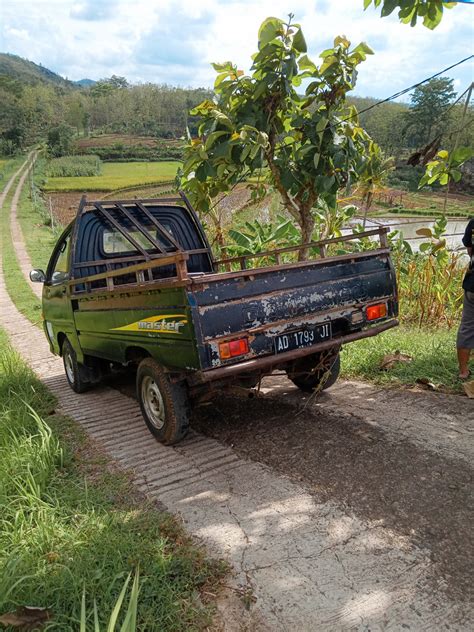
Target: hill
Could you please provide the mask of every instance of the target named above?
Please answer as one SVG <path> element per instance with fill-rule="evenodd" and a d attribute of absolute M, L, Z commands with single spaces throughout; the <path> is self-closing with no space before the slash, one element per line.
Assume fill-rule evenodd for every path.
<path fill-rule="evenodd" d="M 79 87 L 89 86 L 96 82 L 89 79 L 82 79 L 77 82 L 69 81 L 58 74 L 46 68 L 31 61 L 10 53 L 0 53 L 0 76 L 7 77 L 13 80 L 32 85 L 42 83 L 46 83 L 53 84 L 57 86 L 68 87 L 81 86 Z"/>

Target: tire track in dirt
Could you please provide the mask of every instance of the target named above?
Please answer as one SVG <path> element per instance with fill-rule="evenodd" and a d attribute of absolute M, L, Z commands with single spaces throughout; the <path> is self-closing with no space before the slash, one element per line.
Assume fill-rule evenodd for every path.
<path fill-rule="evenodd" d="M 182 518 L 188 530 L 214 553 L 229 560 L 234 568 L 233 588 L 250 607 L 247 618 L 225 619 L 225 630 L 349 630 L 431 630 L 445 627 L 454 630 L 468 630 L 471 612 L 467 605 L 450 600 L 442 590 L 433 590 L 432 565 L 426 550 L 413 545 L 408 537 L 374 520 L 366 520 L 281 475 L 264 465 L 241 457 L 232 449 L 209 437 L 193 432 L 175 449 L 156 443 L 143 425 L 137 402 L 104 385 L 80 396 L 70 390 L 63 375 L 62 360 L 51 356 L 43 333 L 20 314 L 6 292 L 2 271 L 0 278 L 0 320 L 15 347 L 57 397 L 60 411 L 77 420 L 117 463 L 129 471 L 138 488 Z"/>
<path fill-rule="evenodd" d="M 20 195 L 25 182 L 35 162 L 37 156 L 37 152 L 31 152 L 23 166 L 25 170 L 19 181 L 12 200 L 10 210 L 10 227 L 13 244 L 22 273 L 36 297 L 41 299 L 42 295 L 42 285 L 40 284 L 31 282 L 29 275 L 30 271 L 33 267 L 26 246 L 17 215 L 18 205 Z"/>

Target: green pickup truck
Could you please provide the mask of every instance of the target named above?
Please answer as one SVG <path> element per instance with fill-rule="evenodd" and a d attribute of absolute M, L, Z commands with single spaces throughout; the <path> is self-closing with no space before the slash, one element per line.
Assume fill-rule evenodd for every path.
<path fill-rule="evenodd" d="M 186 435 L 192 402 L 231 385 L 252 388 L 275 369 L 283 370 L 302 391 L 322 390 L 335 382 L 339 372 L 339 351 L 343 343 L 375 335 L 396 325 L 398 308 L 395 276 L 384 229 L 252 255 L 215 260 L 200 221 L 184 194 L 176 198 L 150 200 L 90 201 L 83 197 L 75 219 L 65 230 L 54 249 L 46 272 L 33 269 L 30 280 L 43 283 L 43 326 L 53 354 L 62 355 L 67 381 L 76 392 L 84 391 L 120 366 L 136 372 L 137 396 L 147 426 L 159 441 L 171 445 Z M 336 248 L 361 237 L 378 238 L 380 243 L 373 249 L 334 254 Z M 309 246 L 313 259 L 298 262 L 298 251 Z"/>

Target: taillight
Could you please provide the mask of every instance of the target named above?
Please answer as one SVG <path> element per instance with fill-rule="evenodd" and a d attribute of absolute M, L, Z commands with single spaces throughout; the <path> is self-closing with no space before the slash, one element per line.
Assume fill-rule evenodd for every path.
<path fill-rule="evenodd" d="M 374 320 L 385 317 L 387 314 L 387 308 L 386 303 L 380 303 L 380 304 L 368 306 L 366 309 L 366 315 L 368 321 Z"/>
<path fill-rule="evenodd" d="M 249 351 L 248 338 L 240 338 L 240 339 L 219 343 L 219 354 L 221 359 L 227 359 L 247 354 Z"/>

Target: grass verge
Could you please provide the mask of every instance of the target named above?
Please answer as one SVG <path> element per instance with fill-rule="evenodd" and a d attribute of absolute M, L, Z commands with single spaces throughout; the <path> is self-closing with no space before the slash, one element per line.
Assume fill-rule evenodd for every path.
<path fill-rule="evenodd" d="M 9 179 L 13 174 L 16 169 L 18 169 L 21 164 L 24 160 L 24 156 L 18 156 L 20 157 L 6 158 L 0 158 L 0 192 L 3 191 Z"/>
<path fill-rule="evenodd" d="M 7 290 L 18 310 L 30 320 L 33 324 L 39 324 L 41 317 L 41 306 L 40 302 L 32 291 L 23 275 L 17 259 L 13 245 L 10 228 L 10 208 L 11 202 L 15 189 L 15 184 L 10 190 L 6 198 L 0 214 L 0 237 L 2 245 L 2 257 L 3 273 Z"/>
<path fill-rule="evenodd" d="M 203 630 L 211 623 L 212 607 L 204 604 L 200 596 L 203 587 L 217 584 L 225 571 L 220 563 L 209 561 L 191 541 L 172 517 L 159 511 L 136 493 L 125 474 L 120 473 L 96 450 L 75 423 L 54 413 L 55 399 L 16 353 L 9 347 L 5 333 L 0 330 L 0 498 L 2 509 L 0 521 L 0 615 L 23 606 L 45 607 L 50 615 L 46 630 L 78 630 L 83 590 L 87 597 L 86 607 L 90 626 L 93 625 L 93 600 L 96 601 L 101 628 L 106 624 L 128 574 L 140 566 L 140 583 L 137 630 L 149 632 Z"/>
<path fill-rule="evenodd" d="M 456 356 L 456 331 L 440 329 L 430 331 L 401 326 L 374 337 L 354 342 L 344 347 L 342 355 L 342 375 L 346 378 L 361 378 L 383 385 L 413 385 L 420 379 L 427 380 L 441 389 L 450 392 L 462 392 L 462 385 L 458 378 L 458 370 Z M 396 363 L 390 370 L 381 370 L 380 366 L 384 357 L 388 354 L 393 354 L 397 350 L 412 357 L 411 363 Z"/>
<path fill-rule="evenodd" d="M 18 219 L 25 242 L 33 267 L 46 270 L 54 246 L 63 230 L 63 227 L 58 226 L 53 229 L 49 226 L 45 224 L 46 210 L 42 215 L 39 210 L 39 204 L 42 204 L 37 193 L 37 208 L 31 198 L 29 182 L 27 180 L 20 196 L 17 213 Z"/>
<path fill-rule="evenodd" d="M 149 162 L 107 163 L 103 164 L 101 175 L 88 177 L 68 177 L 48 178 L 41 187 L 45 191 L 111 191 L 140 185 L 157 184 L 173 180 L 180 163 L 175 161 L 168 161 L 164 162 Z"/>

